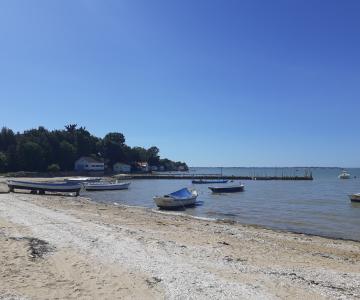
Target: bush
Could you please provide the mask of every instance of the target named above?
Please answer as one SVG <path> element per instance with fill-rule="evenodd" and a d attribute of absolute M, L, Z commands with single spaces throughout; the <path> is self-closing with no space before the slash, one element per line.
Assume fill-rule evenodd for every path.
<path fill-rule="evenodd" d="M 47 167 L 49 168 L 47 168 L 49 172 L 59 172 L 60 170 L 60 168 L 58 164 L 52 164 Z"/>

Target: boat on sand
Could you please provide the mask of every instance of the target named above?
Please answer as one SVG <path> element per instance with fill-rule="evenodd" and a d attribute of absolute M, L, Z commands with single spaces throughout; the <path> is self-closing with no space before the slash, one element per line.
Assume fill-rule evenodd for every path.
<path fill-rule="evenodd" d="M 198 195 L 197 191 L 195 190 L 190 191 L 188 188 L 184 188 L 174 192 L 166 195 L 160 196 L 155 196 L 153 199 L 156 204 L 159 208 L 166 209 L 171 209 L 182 208 L 195 205 L 196 200 Z"/>
<path fill-rule="evenodd" d="M 240 183 L 230 183 L 232 184 L 228 184 L 216 186 L 212 186 L 208 187 L 213 193 L 231 193 L 244 191 L 244 185 Z"/>
<path fill-rule="evenodd" d="M 130 182 L 108 182 L 104 181 L 106 182 L 102 182 L 86 183 L 85 182 L 84 187 L 86 191 L 100 191 L 117 190 L 121 190 L 128 189 L 130 184 Z"/>
<path fill-rule="evenodd" d="M 12 180 L 8 180 L 7 182 L 10 192 L 14 192 L 15 189 L 28 190 L 32 191 L 34 193 L 45 194 L 45 192 L 53 192 L 76 193 L 76 196 L 78 196 L 82 186 L 80 183 L 64 182 L 42 182 L 24 181 Z"/>

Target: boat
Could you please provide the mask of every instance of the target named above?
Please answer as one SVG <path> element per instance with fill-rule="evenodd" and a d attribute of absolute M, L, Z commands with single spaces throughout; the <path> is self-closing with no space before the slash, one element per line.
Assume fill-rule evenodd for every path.
<path fill-rule="evenodd" d="M 360 193 L 355 193 L 357 194 L 353 194 L 349 195 L 350 200 L 353 202 L 360 202 Z"/>
<path fill-rule="evenodd" d="M 128 189 L 130 182 L 109 182 L 103 181 L 105 182 L 99 182 L 85 183 L 84 186 L 85 190 L 88 191 L 98 191 L 117 190 L 121 190 Z"/>
<path fill-rule="evenodd" d="M 82 187 L 81 183 L 63 182 L 56 182 L 58 183 L 50 182 L 40 182 L 24 181 L 12 180 L 8 180 L 7 182 L 10 192 L 14 192 L 15 189 L 28 190 L 35 192 L 39 192 L 39 194 L 45 194 L 45 192 L 56 192 L 75 193 L 77 197 Z"/>
<path fill-rule="evenodd" d="M 192 190 L 192 191 L 187 188 L 183 188 L 175 192 L 162 196 L 155 196 L 153 199 L 156 204 L 159 208 L 166 209 L 171 209 L 182 208 L 190 206 L 194 206 L 197 198 L 198 194 L 196 190 Z"/>
<path fill-rule="evenodd" d="M 350 179 L 351 177 L 351 176 L 346 170 L 342 170 L 342 173 L 337 177 L 340 179 Z"/>
<path fill-rule="evenodd" d="M 191 181 L 193 182 L 191 183 L 196 184 L 209 184 L 222 183 L 226 183 L 229 181 L 225 179 L 213 179 L 209 180 L 205 179 L 195 179 Z"/>
<path fill-rule="evenodd" d="M 94 182 L 98 182 L 102 179 L 99 177 L 71 177 L 73 178 L 69 178 L 65 179 L 66 182 L 77 183 L 83 183 Z"/>
<path fill-rule="evenodd" d="M 244 185 L 240 183 L 241 184 L 228 184 L 220 186 L 213 186 L 207 187 L 214 193 L 231 193 L 244 191 Z"/>

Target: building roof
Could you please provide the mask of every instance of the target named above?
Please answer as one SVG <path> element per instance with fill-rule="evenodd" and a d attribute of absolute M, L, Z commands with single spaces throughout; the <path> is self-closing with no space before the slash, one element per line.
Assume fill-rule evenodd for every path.
<path fill-rule="evenodd" d="M 92 157 L 87 156 L 83 156 L 81 157 L 76 161 L 82 160 L 86 160 L 87 162 L 94 163 L 102 163 L 104 162 L 100 159 L 96 159 Z"/>

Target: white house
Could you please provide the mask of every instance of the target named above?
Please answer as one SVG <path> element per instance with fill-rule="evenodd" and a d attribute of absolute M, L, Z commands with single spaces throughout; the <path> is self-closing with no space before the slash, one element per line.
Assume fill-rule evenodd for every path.
<path fill-rule="evenodd" d="M 148 163 L 146 162 L 137 162 L 137 165 L 138 169 L 142 171 L 143 172 L 149 172 L 150 169 Z"/>
<path fill-rule="evenodd" d="M 117 173 L 129 173 L 131 171 L 131 167 L 130 165 L 118 162 L 113 165 L 113 171 Z"/>
<path fill-rule="evenodd" d="M 104 162 L 101 161 L 93 158 L 92 157 L 88 157 L 82 156 L 84 157 L 80 157 L 75 163 L 75 170 L 78 171 L 104 171 L 105 167 Z"/>

